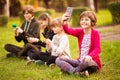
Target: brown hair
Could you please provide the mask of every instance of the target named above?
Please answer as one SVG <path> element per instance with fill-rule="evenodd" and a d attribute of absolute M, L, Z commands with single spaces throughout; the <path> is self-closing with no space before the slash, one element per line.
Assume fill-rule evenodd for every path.
<path fill-rule="evenodd" d="M 91 22 L 91 26 L 95 26 L 97 21 L 95 12 L 91 11 L 83 11 L 85 12 L 81 13 L 80 18 L 81 21 L 81 18 L 85 16 L 86 17 L 90 18 Z"/>
<path fill-rule="evenodd" d="M 55 26 L 60 27 L 62 26 L 61 19 L 62 18 L 56 18 L 52 21 L 51 26 L 52 27 L 57 27 Z"/>
<path fill-rule="evenodd" d="M 29 5 L 28 5 L 24 8 L 23 13 L 23 14 L 27 11 L 29 13 L 33 15 L 34 15 L 34 10 L 33 6 Z"/>
<path fill-rule="evenodd" d="M 38 18 L 38 20 L 43 20 L 44 21 L 48 19 L 48 26 L 47 27 L 49 31 L 50 29 L 51 23 L 51 19 L 52 19 L 48 13 L 44 12 L 41 14 L 40 15 Z"/>

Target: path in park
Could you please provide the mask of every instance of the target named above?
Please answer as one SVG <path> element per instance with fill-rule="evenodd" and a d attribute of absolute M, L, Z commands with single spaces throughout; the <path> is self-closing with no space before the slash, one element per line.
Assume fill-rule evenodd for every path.
<path fill-rule="evenodd" d="M 101 32 L 100 35 L 101 36 L 101 40 L 105 40 L 105 41 L 120 41 L 120 27 L 119 27 L 120 25 L 118 25 L 117 27 L 116 26 L 105 26 L 105 27 L 98 27 L 96 28 L 99 32 Z M 103 31 L 103 32 L 102 32 Z"/>

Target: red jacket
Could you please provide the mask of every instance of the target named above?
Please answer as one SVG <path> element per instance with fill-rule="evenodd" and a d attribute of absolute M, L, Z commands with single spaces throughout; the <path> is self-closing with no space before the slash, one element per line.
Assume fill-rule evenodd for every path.
<path fill-rule="evenodd" d="M 100 70 L 102 66 L 101 65 L 100 59 L 99 55 L 101 50 L 100 45 L 100 37 L 99 32 L 92 28 L 91 36 L 90 49 L 88 53 L 88 55 L 92 57 L 93 60 L 97 63 L 98 67 L 99 71 Z M 64 26 L 63 24 L 63 28 L 65 32 L 65 33 L 69 34 L 78 38 L 78 44 L 80 51 L 81 49 L 81 44 L 83 39 L 84 33 L 83 29 L 79 28 L 72 28 L 67 25 L 69 24 L 65 24 Z M 79 56 L 78 60 L 80 58 Z"/>

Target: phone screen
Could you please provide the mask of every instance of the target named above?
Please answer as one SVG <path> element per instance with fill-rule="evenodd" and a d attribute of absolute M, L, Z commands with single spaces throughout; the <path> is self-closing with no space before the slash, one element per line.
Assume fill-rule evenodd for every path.
<path fill-rule="evenodd" d="M 73 11 L 73 7 L 67 7 L 66 12 L 70 14 L 70 18 L 71 16 Z M 70 21 L 70 19 L 67 20 Z"/>

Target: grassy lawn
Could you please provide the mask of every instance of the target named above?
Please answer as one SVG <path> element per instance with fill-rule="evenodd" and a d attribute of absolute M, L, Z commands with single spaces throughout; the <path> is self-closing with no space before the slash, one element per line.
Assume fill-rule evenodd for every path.
<path fill-rule="evenodd" d="M 20 23 L 18 19 L 17 18 L 13 18 L 9 20 L 8 27 L 0 27 L 0 33 L 1 31 L 0 38 L 0 80 L 119 80 L 120 78 L 120 54 L 119 56 L 120 50 L 120 41 L 101 41 L 101 48 L 102 50 L 100 55 L 101 59 L 101 60 L 104 65 L 102 69 L 99 73 L 92 74 L 90 77 L 91 78 L 83 78 L 77 75 L 72 74 L 70 75 L 62 73 L 58 67 L 50 68 L 44 65 L 37 65 L 33 64 L 28 66 L 26 64 L 26 60 L 15 58 L 17 57 L 10 58 L 6 58 L 6 56 L 7 52 L 4 49 L 4 45 L 7 43 L 15 44 L 16 45 L 21 46 L 24 44 L 22 43 L 18 43 L 14 40 L 14 36 L 13 29 L 11 26 L 14 22 L 15 23 L 19 26 L 20 26 Z M 69 36 L 70 47 L 72 58 L 76 59 L 78 55 L 78 47 L 76 38 Z"/>

